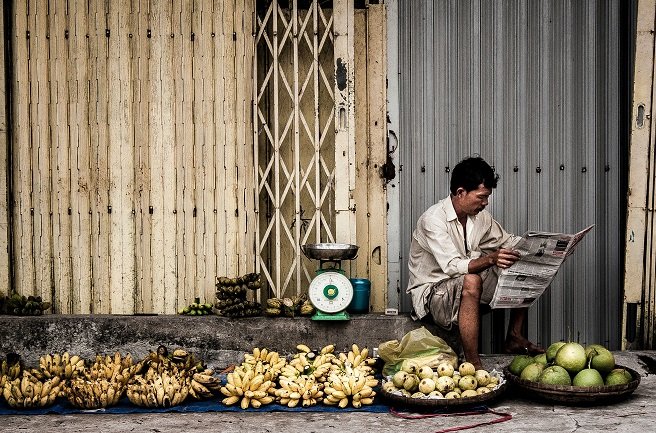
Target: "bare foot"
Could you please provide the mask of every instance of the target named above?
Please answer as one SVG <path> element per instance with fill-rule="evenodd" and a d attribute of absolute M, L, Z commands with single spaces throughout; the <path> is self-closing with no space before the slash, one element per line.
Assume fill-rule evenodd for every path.
<path fill-rule="evenodd" d="M 504 347 L 504 352 L 508 354 L 520 354 L 535 355 L 540 354 L 546 352 L 543 348 L 531 342 L 527 339 L 523 338 L 515 338 L 510 340 L 506 340 Z"/>

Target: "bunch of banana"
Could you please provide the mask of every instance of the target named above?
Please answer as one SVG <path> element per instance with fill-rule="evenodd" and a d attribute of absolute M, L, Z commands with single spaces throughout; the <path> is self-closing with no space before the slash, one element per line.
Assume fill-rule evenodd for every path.
<path fill-rule="evenodd" d="M 198 400 L 207 399 L 220 392 L 221 382 L 219 378 L 214 376 L 213 370 L 207 369 L 196 372 L 194 369 L 189 371 L 190 379 L 189 384 L 190 382 L 189 394 L 194 398 Z"/>
<path fill-rule="evenodd" d="M 294 317 L 301 314 L 301 307 L 308 301 L 307 296 L 305 294 L 298 296 L 294 296 L 290 298 L 282 298 L 282 315 L 289 317 Z M 305 312 L 307 316 L 307 309 L 304 309 Z"/>
<path fill-rule="evenodd" d="M 12 296 L 6 297 L 2 303 L 0 314 L 4 314 L 4 313 L 12 315 L 29 316 L 42 315 L 44 311 L 50 308 L 51 304 L 48 302 L 43 302 L 41 296 L 22 296 L 16 293 L 15 292 Z"/>
<path fill-rule="evenodd" d="M 46 407 L 52 405 L 55 401 L 60 392 L 61 379 L 58 375 L 44 381 L 40 380 L 29 372 L 25 370 L 20 377 L 12 380 L 7 380 L 2 390 L 3 395 L 8 404 L 14 408 L 31 408 Z"/>
<path fill-rule="evenodd" d="M 235 370 L 227 375 L 227 383 L 220 390 L 225 397 L 222 401 L 224 405 L 232 405 L 240 402 L 240 407 L 245 410 L 249 407 L 258 408 L 274 401 L 274 397 L 272 394 L 276 392 L 272 380 L 264 380 L 264 374 L 256 374 L 253 369 L 246 370 L 238 366 Z"/>
<path fill-rule="evenodd" d="M 248 290 L 257 290 L 261 288 L 260 275 L 256 273 L 250 273 L 243 276 L 234 278 L 220 277 L 217 279 L 216 290 L 217 301 L 215 307 L 219 310 L 218 314 L 229 317 L 246 317 L 261 315 L 262 306 L 258 302 L 246 300 Z"/>
<path fill-rule="evenodd" d="M 351 350 L 347 353 L 339 353 L 338 358 L 340 366 L 343 370 L 347 366 L 354 368 L 358 368 L 364 371 L 368 374 L 372 374 L 374 371 L 375 359 L 368 356 L 368 348 L 360 349 L 357 344 L 353 344 Z"/>
<path fill-rule="evenodd" d="M 235 318 L 238 317 L 248 317 L 259 316 L 262 310 L 261 306 L 258 302 L 254 301 L 243 300 L 243 301 L 235 303 L 227 307 L 221 308 L 217 314 L 222 316 Z"/>
<path fill-rule="evenodd" d="M 204 362 L 200 359 L 196 358 L 194 354 L 187 351 L 181 348 L 177 348 L 172 353 L 169 358 L 178 368 L 184 369 L 190 372 L 193 370 L 200 371 L 205 371 L 205 366 Z"/>
<path fill-rule="evenodd" d="M 127 353 L 124 357 L 118 351 L 111 355 L 96 355 L 95 361 L 84 373 L 85 378 L 89 381 L 105 380 L 112 384 L 119 384 L 123 386 L 127 385 L 128 381 L 142 368 L 142 364 L 134 364 L 131 354 Z"/>
<path fill-rule="evenodd" d="M 193 316 L 198 315 L 208 315 L 212 313 L 213 305 L 210 303 L 201 303 L 200 298 L 196 297 L 194 302 L 180 310 L 178 314 L 185 315 L 189 315 Z"/>
<path fill-rule="evenodd" d="M 311 369 L 312 373 L 317 380 L 322 383 L 326 381 L 328 376 L 333 370 L 337 370 L 339 367 L 332 361 L 336 358 L 334 354 L 330 353 L 328 354 L 321 354 L 316 357 L 313 361 L 311 365 Z"/>
<path fill-rule="evenodd" d="M 20 355 L 14 353 L 10 353 L 5 357 L 0 364 L 0 391 L 4 386 L 7 381 L 10 381 L 21 377 L 23 369 L 20 357 Z"/>
<path fill-rule="evenodd" d="M 302 407 L 309 407 L 321 402 L 323 398 L 323 385 L 317 382 L 313 376 L 302 375 L 293 379 L 282 377 L 279 380 L 280 388 L 275 390 L 276 399 L 280 404 L 285 405 L 291 408 L 298 406 L 300 401 Z"/>
<path fill-rule="evenodd" d="M 308 359 L 307 353 L 303 352 L 295 354 L 291 360 L 290 360 L 281 373 L 284 377 L 293 378 L 297 377 L 301 375 L 312 375 L 312 369 L 310 363 Z"/>
<path fill-rule="evenodd" d="M 244 299 L 238 298 L 230 298 L 226 299 L 217 299 L 217 300 L 214 306 L 218 309 L 221 310 L 230 307 L 234 305 L 242 304 L 244 301 Z"/>
<path fill-rule="evenodd" d="M 189 393 L 198 400 L 208 398 L 220 392 L 221 382 L 219 378 L 215 376 L 213 370 L 207 369 L 201 372 L 193 373 L 190 383 L 190 388 Z"/>
<path fill-rule="evenodd" d="M 258 347 L 254 348 L 252 353 L 244 355 L 244 360 L 240 366 L 246 371 L 253 370 L 255 374 L 262 374 L 265 381 L 270 381 L 275 382 L 283 369 L 287 364 L 286 358 L 281 358 L 278 352 L 270 351 L 266 348 L 260 349 Z"/>
<path fill-rule="evenodd" d="M 224 277 L 218 277 L 216 287 L 243 287 L 244 289 L 257 290 L 261 288 L 260 274 L 256 273 L 249 273 L 242 276 L 232 278 Z"/>
<path fill-rule="evenodd" d="M 364 371 L 358 368 L 353 368 L 346 366 L 345 371 L 340 373 L 332 373 L 329 377 L 324 387 L 325 397 L 323 403 L 330 405 L 337 405 L 341 408 L 345 408 L 350 402 L 353 407 L 358 408 L 365 404 L 372 404 L 376 394 L 373 388 L 378 385 L 378 380 Z"/>
<path fill-rule="evenodd" d="M 315 309 L 310 300 L 306 300 L 299 306 L 299 311 L 302 316 L 309 316 L 315 313 Z"/>
<path fill-rule="evenodd" d="M 311 302 L 307 299 L 305 295 L 297 296 L 289 298 L 270 298 L 266 300 L 266 304 L 264 307 L 264 314 L 272 317 L 284 315 L 288 317 L 294 317 L 297 315 L 308 316 L 314 314 L 315 309 Z"/>
<path fill-rule="evenodd" d="M 282 299 L 278 298 L 270 298 L 266 300 L 265 310 L 264 308 L 264 314 L 271 317 L 280 316 L 282 313 Z"/>
<path fill-rule="evenodd" d="M 136 405 L 150 408 L 169 407 L 181 404 L 187 397 L 190 391 L 189 380 L 184 371 L 177 375 L 172 375 L 166 372 L 156 373 L 149 379 L 139 375 L 134 376 L 127 385 L 127 395 L 129 400 Z"/>
<path fill-rule="evenodd" d="M 58 376 L 63 381 L 76 377 L 84 371 L 85 365 L 85 360 L 77 355 L 70 355 L 67 351 L 62 354 L 58 353 L 44 355 L 39 358 L 39 369 L 32 372 L 40 379 L 46 379 Z"/>
<path fill-rule="evenodd" d="M 77 377 L 69 381 L 71 383 L 64 387 L 64 395 L 73 406 L 83 409 L 95 409 L 104 408 L 116 405 L 122 396 L 126 387 L 125 383 L 100 377 L 91 380 L 81 377 Z"/>
<path fill-rule="evenodd" d="M 176 349 L 170 354 L 166 346 L 160 345 L 155 352 L 151 351 L 141 363 L 143 367 L 137 371 L 145 374 L 149 374 L 167 372 L 171 374 L 178 374 L 178 372 L 183 370 L 189 372 L 201 371 L 205 370 L 204 364 L 202 360 L 198 359 L 192 354 L 181 348 Z"/>

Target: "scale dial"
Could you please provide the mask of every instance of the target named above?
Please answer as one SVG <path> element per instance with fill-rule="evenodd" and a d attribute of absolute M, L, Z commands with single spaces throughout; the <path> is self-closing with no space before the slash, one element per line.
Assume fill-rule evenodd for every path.
<path fill-rule="evenodd" d="M 309 299 L 316 309 L 326 313 L 337 313 L 347 308 L 353 297 L 353 286 L 347 277 L 341 273 L 330 271 L 319 273 L 311 282 L 309 288 Z"/>

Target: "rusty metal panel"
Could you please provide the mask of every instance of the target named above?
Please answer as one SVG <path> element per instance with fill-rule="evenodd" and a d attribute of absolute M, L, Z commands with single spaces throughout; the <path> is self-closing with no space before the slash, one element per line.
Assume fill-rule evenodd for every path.
<path fill-rule="evenodd" d="M 622 191 L 625 137 L 619 131 L 627 107 L 618 81 L 625 65 L 621 52 L 629 51 L 630 19 L 635 2 L 555 1 L 511 1 L 489 2 L 477 0 L 455 2 L 426 0 L 414 2 L 399 2 L 399 114 L 401 255 L 407 254 L 413 228 L 419 215 L 432 204 L 447 195 L 451 167 L 467 155 L 480 154 L 494 166 L 502 179 L 492 198 L 490 211 L 508 230 L 520 234 L 527 230 L 575 232 L 591 224 L 597 225 L 563 267 L 551 287 L 530 311 L 529 336 L 543 344 L 564 338 L 619 347 L 621 291 L 623 228 Z M 504 337 L 505 312 L 495 312 L 484 319 L 483 350 L 499 349 Z M 407 257 L 401 259 L 401 288 L 407 283 Z M 411 307 L 406 294 L 401 303 L 403 310 Z"/>

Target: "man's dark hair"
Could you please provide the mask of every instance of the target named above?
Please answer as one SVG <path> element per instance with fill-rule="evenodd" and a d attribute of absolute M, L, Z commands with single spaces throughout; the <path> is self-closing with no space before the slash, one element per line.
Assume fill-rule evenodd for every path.
<path fill-rule="evenodd" d="M 450 188 L 451 193 L 455 195 L 458 188 L 462 187 L 468 192 L 477 189 L 481 183 L 486 187 L 491 189 L 496 188 L 499 177 L 494 171 L 490 165 L 480 157 L 468 157 L 459 162 L 454 168 L 451 175 Z"/>

